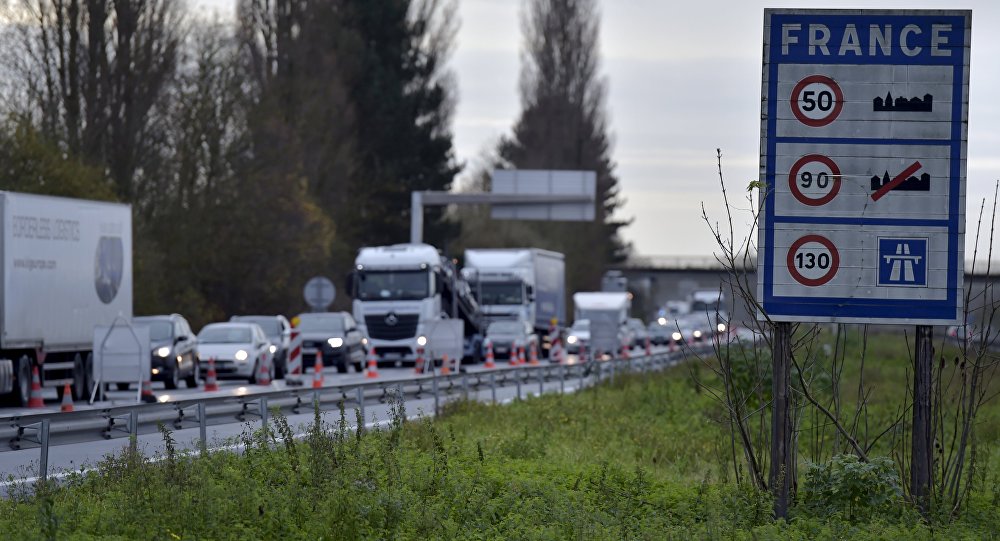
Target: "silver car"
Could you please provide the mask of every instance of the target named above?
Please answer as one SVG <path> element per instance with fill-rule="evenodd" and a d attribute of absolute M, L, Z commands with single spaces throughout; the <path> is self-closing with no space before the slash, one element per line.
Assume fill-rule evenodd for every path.
<path fill-rule="evenodd" d="M 216 373 L 219 378 L 247 379 L 251 383 L 255 383 L 262 366 L 265 366 L 272 380 L 274 376 L 274 367 L 270 359 L 270 343 L 261 327 L 255 323 L 235 322 L 209 324 L 203 327 L 198 336 L 198 353 L 202 363 L 207 364 L 210 359 L 214 359 Z M 207 371 L 207 365 L 202 367 Z"/>

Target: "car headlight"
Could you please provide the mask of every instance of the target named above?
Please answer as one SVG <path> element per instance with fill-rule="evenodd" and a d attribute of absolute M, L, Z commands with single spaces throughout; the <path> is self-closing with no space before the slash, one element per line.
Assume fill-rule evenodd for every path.
<path fill-rule="evenodd" d="M 247 351 L 241 349 L 236 352 L 234 356 L 237 361 L 243 361 L 247 360 L 248 356 L 248 355 Z"/>
<path fill-rule="evenodd" d="M 567 344 L 575 344 L 578 342 L 578 338 L 575 335 L 571 335 L 567 337 Z"/>
<path fill-rule="evenodd" d="M 701 338 L 702 334 L 703 333 L 699 330 L 695 330 L 694 332 L 693 330 L 693 337 L 696 338 Z"/>
<path fill-rule="evenodd" d="M 275 354 L 277 350 L 277 348 L 274 344 L 269 347 L 269 351 L 271 354 Z"/>
<path fill-rule="evenodd" d="M 659 319 L 658 317 L 657 323 L 662 326 L 665 325 L 666 325 L 666 318 L 662 317 L 660 317 Z"/>
<path fill-rule="evenodd" d="M 681 332 L 676 331 L 672 333 L 671 338 L 675 341 L 680 341 L 682 338 Z"/>
<path fill-rule="evenodd" d="M 343 346 L 343 339 L 339 337 L 335 337 L 327 340 L 327 343 L 333 348 L 338 348 L 342 346 Z"/>
<path fill-rule="evenodd" d="M 427 340 L 426 336 L 419 336 L 417 339 L 417 345 L 422 347 L 426 346 L 427 342 Z"/>
<path fill-rule="evenodd" d="M 726 331 L 726 325 L 723 323 L 719 323 L 717 326 L 717 331 L 720 333 L 722 333 Z"/>
<path fill-rule="evenodd" d="M 367 346 L 369 342 L 368 338 L 367 337 L 363 337 L 361 341 L 363 345 Z"/>
<path fill-rule="evenodd" d="M 158 348 L 156 351 L 156 355 L 162 358 L 167 358 L 170 354 L 170 348 L 166 346 L 165 346 Z"/>

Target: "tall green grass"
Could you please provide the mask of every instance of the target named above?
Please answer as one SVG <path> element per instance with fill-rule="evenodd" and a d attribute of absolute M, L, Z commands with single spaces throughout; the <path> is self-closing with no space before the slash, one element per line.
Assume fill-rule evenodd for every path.
<path fill-rule="evenodd" d="M 314 420 L 301 440 L 279 415 L 268 432 L 247 429 L 241 439 L 244 453 L 215 452 L 203 457 L 182 455 L 171 448 L 155 462 L 128 448 L 100 463 L 94 472 L 72 476 L 64 486 L 38 486 L 34 491 L 0 503 L 0 539 L 704 539 L 912 539 L 1000 538 L 1000 485 L 995 474 L 987 477 L 962 518 L 928 523 L 891 492 L 868 512 L 834 506 L 821 509 L 799 504 L 789 521 L 772 522 L 769 496 L 733 483 L 730 440 L 719 405 L 693 385 L 686 366 L 658 374 L 621 377 L 612 383 L 567 396 L 551 395 L 503 406 L 464 402 L 450 404 L 441 418 L 406 422 L 402 404 L 395 404 L 391 421 L 381 430 L 361 432 L 348 427 L 356 423 L 352 411 Z M 857 468 L 849 462 L 839 466 L 856 483 L 874 470 Z M 995 450 L 996 427 L 985 432 Z M 987 423 L 998 423 L 994 404 Z M 892 374 L 897 359 L 882 366 Z"/>

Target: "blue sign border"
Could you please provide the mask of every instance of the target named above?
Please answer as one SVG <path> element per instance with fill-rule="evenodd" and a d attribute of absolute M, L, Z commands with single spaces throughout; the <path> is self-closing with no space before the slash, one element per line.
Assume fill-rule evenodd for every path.
<path fill-rule="evenodd" d="M 765 202 L 765 253 L 763 263 L 764 281 L 762 305 L 769 316 L 782 316 L 830 318 L 909 319 L 955 320 L 958 308 L 959 231 L 963 96 L 966 32 L 966 16 L 937 14 L 917 15 L 799 13 L 771 13 L 768 51 L 768 88 L 765 180 L 767 187 Z M 814 64 L 818 63 L 860 65 L 949 65 L 954 67 L 951 134 L 949 139 L 886 139 L 827 137 L 776 137 L 778 68 L 784 64 Z M 776 147 L 778 143 L 894 145 L 929 145 L 950 146 L 949 218 L 945 220 L 926 220 L 881 218 L 785 217 L 775 215 L 774 200 Z M 775 223 L 792 223 L 899 226 L 919 228 L 934 227 L 948 227 L 948 270 L 947 299 L 939 300 L 792 297 L 774 295 L 774 227 Z M 800 54 L 801 47 L 791 48 L 787 55 L 781 53 L 781 27 L 786 23 L 811 24 L 824 24 L 833 29 L 842 28 L 849 22 L 864 28 L 871 24 L 916 24 L 924 29 L 933 23 L 951 24 L 955 43 L 962 54 L 953 54 L 947 57 L 924 55 L 905 57 L 899 54 L 884 56 L 822 56 L 821 60 Z M 926 50 L 929 43 L 917 41 Z M 926 37 L 930 34 L 926 30 L 919 35 Z"/>

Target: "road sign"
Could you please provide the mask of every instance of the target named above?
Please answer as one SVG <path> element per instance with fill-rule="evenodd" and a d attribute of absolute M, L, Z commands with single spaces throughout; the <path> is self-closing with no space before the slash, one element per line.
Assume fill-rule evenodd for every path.
<path fill-rule="evenodd" d="M 761 174 L 766 183 L 758 241 L 758 297 L 767 316 L 776 321 L 948 324 L 961 319 L 965 216 L 966 143 L 971 25 L 971 11 L 891 10 L 887 11 L 769 9 L 765 11 L 762 117 Z"/>
<path fill-rule="evenodd" d="M 305 286 L 303 292 L 305 301 L 313 310 L 320 311 L 324 310 L 335 300 L 335 289 L 334 285 L 328 278 L 319 276 L 310 279 Z"/>
<path fill-rule="evenodd" d="M 593 221 L 595 217 L 596 172 L 591 171 L 547 170 L 501 170 L 493 170 L 491 187 L 493 195 L 580 196 L 589 196 L 589 199 L 583 202 L 532 204 L 504 204 L 494 203 L 491 207 L 491 219 L 500 219 L 560 221 Z"/>

